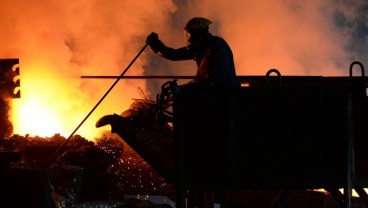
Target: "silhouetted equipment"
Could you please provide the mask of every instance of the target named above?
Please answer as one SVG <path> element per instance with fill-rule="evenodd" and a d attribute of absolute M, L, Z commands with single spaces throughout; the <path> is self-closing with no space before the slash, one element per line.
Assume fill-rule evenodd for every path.
<path fill-rule="evenodd" d="M 20 84 L 20 79 L 16 77 L 20 75 L 20 70 L 18 66 L 17 66 L 19 63 L 19 59 L 0 59 L 0 88 L 2 95 L 8 96 L 12 98 L 20 98 L 20 88 L 19 90 Z"/>
<path fill-rule="evenodd" d="M 5 138 L 9 136 L 13 133 L 13 127 L 11 121 L 9 120 L 10 114 L 10 107 L 11 109 L 10 102 L 11 98 L 20 98 L 20 81 L 18 76 L 19 74 L 19 66 L 18 68 L 19 60 L 17 59 L 0 59 L 0 139 Z"/>
<path fill-rule="evenodd" d="M 12 166 L 12 163 L 16 163 L 21 161 L 22 157 L 21 152 L 17 151 L 12 151 L 4 152 L 0 151 L 0 203 L 1 207 L 34 207 L 47 208 L 54 207 L 53 201 L 51 197 L 52 188 L 51 188 L 47 174 L 45 172 L 34 169 L 31 169 L 23 167 L 18 167 Z"/>
<path fill-rule="evenodd" d="M 273 189 L 281 189 L 288 193 L 295 189 L 314 189 L 323 188 L 330 191 L 344 188 L 344 196 L 340 202 L 346 207 L 352 207 L 352 189 L 362 190 L 368 186 L 368 133 L 367 122 L 368 114 L 366 90 L 366 82 L 363 66 L 358 62 L 354 62 L 350 69 L 350 77 L 338 77 L 331 79 L 320 77 L 302 77 L 297 81 L 284 79 L 279 72 L 277 76 L 266 76 L 262 82 L 249 82 L 249 86 L 238 89 L 211 88 L 192 86 L 181 89 L 174 99 L 174 137 L 177 167 L 177 208 L 183 208 L 185 203 L 184 198 L 185 191 L 216 190 Z M 362 70 L 362 77 L 352 77 L 352 66 L 358 63 Z"/>
<path fill-rule="evenodd" d="M 106 117 L 98 122 L 97 126 L 111 124 L 112 132 L 116 132 L 152 166 L 162 176 L 169 181 L 175 179 L 177 192 L 176 203 L 178 208 L 185 208 L 185 191 L 223 190 L 269 189 L 284 190 L 272 207 L 282 207 L 295 189 L 327 189 L 342 206 L 352 208 L 352 190 L 354 189 L 363 197 L 367 197 L 363 189 L 368 186 L 368 131 L 367 124 L 368 114 L 366 88 L 368 83 L 364 74 L 364 66 L 359 62 L 353 62 L 350 67 L 349 77 L 300 76 L 284 76 L 276 69 L 269 70 L 265 76 L 239 76 L 243 88 L 207 87 L 201 84 L 189 84 L 180 87 L 179 91 L 173 93 L 173 134 L 167 133 L 157 126 L 160 113 L 158 102 L 138 101 L 120 116 L 116 115 Z M 353 76 L 353 68 L 357 64 L 361 69 L 361 76 Z M 344 189 L 343 196 L 339 191 L 340 187 Z M 155 78 L 164 79 L 159 76 Z M 176 169 L 172 170 L 173 165 Z"/>
<path fill-rule="evenodd" d="M 31 169 L 16 167 L 11 167 L 11 163 L 19 162 L 21 160 L 21 156 L 20 152 L 0 152 L 0 206 L 5 207 L 46 207 L 44 208 L 55 207 L 51 196 L 52 188 L 51 188 L 47 174 L 41 171 Z M 0 59 L 0 96 L 1 94 L 0 103 L 1 110 L 0 123 L 0 140 L 12 133 L 12 126 L 8 118 L 8 112 L 9 108 L 8 98 L 20 98 L 20 78 L 19 80 L 20 71 L 18 66 L 19 62 L 19 59 Z"/>

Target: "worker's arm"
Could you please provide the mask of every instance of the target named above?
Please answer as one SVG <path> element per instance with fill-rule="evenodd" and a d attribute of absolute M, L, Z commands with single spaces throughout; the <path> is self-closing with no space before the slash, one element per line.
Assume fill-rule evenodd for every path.
<path fill-rule="evenodd" d="M 167 59 L 176 61 L 177 60 L 189 60 L 194 58 L 193 52 L 185 47 L 174 49 L 170 47 L 168 47 L 160 40 L 159 39 L 157 34 L 156 33 L 152 33 L 146 38 L 146 43 L 149 44 L 154 53 L 157 53 L 161 56 Z"/>

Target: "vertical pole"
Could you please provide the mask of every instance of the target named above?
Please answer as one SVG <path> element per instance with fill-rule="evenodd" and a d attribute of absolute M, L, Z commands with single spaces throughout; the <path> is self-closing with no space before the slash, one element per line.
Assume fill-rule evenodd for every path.
<path fill-rule="evenodd" d="M 353 179 L 353 171 L 354 155 L 353 136 L 354 138 L 353 125 L 353 92 L 350 92 L 348 96 L 348 124 L 348 132 L 347 159 L 347 164 L 346 169 L 347 167 L 346 182 L 346 186 L 344 191 L 345 199 L 345 204 L 346 208 L 352 208 L 352 199 Z"/>
<path fill-rule="evenodd" d="M 176 208 L 186 208 L 185 191 L 184 187 L 185 181 L 185 175 L 184 171 L 185 167 L 185 160 L 184 153 L 185 155 L 184 144 L 184 139 L 181 132 L 182 130 L 181 124 L 180 120 L 182 116 L 182 99 L 180 95 L 181 94 L 179 94 L 174 97 L 173 105 L 174 121 L 174 143 L 175 147 L 176 177 L 176 184 L 175 188 L 176 196 Z"/>

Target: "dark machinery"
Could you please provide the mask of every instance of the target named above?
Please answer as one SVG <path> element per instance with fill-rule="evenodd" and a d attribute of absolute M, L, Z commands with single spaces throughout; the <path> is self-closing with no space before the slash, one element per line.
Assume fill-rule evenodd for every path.
<path fill-rule="evenodd" d="M 20 81 L 19 77 L 20 73 L 19 64 L 19 59 L 0 59 L 0 140 L 11 135 L 13 132 L 13 126 L 9 118 L 10 117 L 9 113 L 9 109 L 11 109 L 11 105 L 10 100 L 12 98 L 20 98 Z"/>
<path fill-rule="evenodd" d="M 111 116 L 112 132 L 116 132 L 130 145 L 160 174 L 169 181 L 175 181 L 177 192 L 177 208 L 185 208 L 185 191 L 201 191 L 265 189 L 284 190 L 272 207 L 281 207 L 294 189 L 318 189 L 322 188 L 330 192 L 342 206 L 352 208 L 352 190 L 355 189 L 361 197 L 368 197 L 363 188 L 368 187 L 368 167 L 365 165 L 368 159 L 368 130 L 366 121 L 368 117 L 366 87 L 367 81 L 365 77 L 363 65 L 358 61 L 351 64 L 349 77 L 300 76 L 281 76 L 279 71 L 272 69 L 264 76 L 240 76 L 243 87 L 235 89 L 231 88 L 207 87 L 194 84 L 189 84 L 174 90 L 170 84 L 165 84 L 156 102 L 136 100 L 130 108 L 120 116 L 116 115 Z M 167 114 L 165 103 L 173 100 L 173 116 Z M 361 76 L 353 76 L 353 65 L 361 66 Z M 108 123 L 98 121 L 97 127 Z M 344 189 L 344 196 L 339 191 L 340 187 Z M 173 128 L 166 125 L 173 121 Z M 278 76 L 269 76 L 274 72 Z"/>
<path fill-rule="evenodd" d="M 2 95 L 6 94 L 6 97 L 16 98 L 20 98 L 20 80 L 18 76 L 20 75 L 20 70 L 18 66 L 19 62 L 19 59 L 0 59 L 0 90 Z"/>
<path fill-rule="evenodd" d="M 184 88 L 174 97 L 174 135 L 177 169 L 177 208 L 184 207 L 184 191 L 213 190 L 276 189 L 282 189 L 286 195 L 290 195 L 290 190 L 323 188 L 333 193 L 344 207 L 351 207 L 352 191 L 353 187 L 364 196 L 363 188 L 367 186 L 368 130 L 366 121 L 368 117 L 366 90 L 366 83 L 363 66 L 358 62 L 351 64 L 350 77 L 331 78 L 315 77 L 299 77 L 297 83 L 294 79 L 281 77 L 277 70 L 271 70 L 262 81 L 248 80 L 249 86 L 238 89 L 208 88 L 192 86 Z M 352 66 L 359 63 L 362 70 L 362 77 L 352 77 Z M 344 189 L 344 197 L 337 195 L 339 187 Z M 272 77 L 268 75 L 274 71 L 280 76 Z M 283 202 L 277 202 L 274 206 L 279 206 Z"/>

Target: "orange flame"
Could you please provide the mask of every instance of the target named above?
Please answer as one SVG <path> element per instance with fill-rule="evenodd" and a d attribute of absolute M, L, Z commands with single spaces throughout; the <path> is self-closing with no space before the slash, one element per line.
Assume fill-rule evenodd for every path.
<path fill-rule="evenodd" d="M 60 78 L 53 72 L 46 70 L 49 66 L 29 66 L 26 64 L 20 69 L 25 73 L 21 73 L 21 90 L 22 94 L 20 99 L 13 99 L 12 104 L 12 121 L 15 134 L 48 137 L 58 133 L 67 138 L 78 126 L 97 103 L 104 93 L 103 90 L 109 88 L 108 83 L 105 79 L 102 84 L 95 80 L 86 81 L 91 88 L 84 89 L 82 80 L 78 77 Z M 126 82 L 124 88 L 129 90 L 119 97 L 120 92 L 116 88 L 111 92 L 113 100 L 108 96 L 104 102 L 96 109 L 76 133 L 84 137 L 90 141 L 100 136 L 105 131 L 111 129 L 107 126 L 99 129 L 95 128 L 95 122 L 101 117 L 106 114 L 119 113 L 128 108 L 130 104 L 130 98 L 139 96 L 138 87 L 144 83 L 135 82 L 133 86 L 126 86 Z M 129 88 L 136 88 L 135 92 Z"/>
<path fill-rule="evenodd" d="M 256 1 L 234 1 L 230 4 L 221 1 L 205 0 L 198 4 L 189 4 L 185 1 L 157 1 L 153 0 L 135 1 L 91 1 L 83 0 L 66 2 L 41 0 L 38 4 L 26 1 L 15 2 L 10 0 L 3 0 L 1 6 L 0 28 L 4 31 L 1 35 L 0 42 L 0 58 L 15 57 L 20 59 L 22 99 L 13 99 L 12 119 L 15 133 L 48 136 L 58 133 L 67 136 L 75 129 L 113 82 L 113 80 L 80 80 L 79 75 L 119 75 L 118 65 L 130 62 L 144 43 L 144 38 L 154 30 L 166 44 L 175 48 L 183 46 L 182 29 L 186 21 L 195 16 L 201 16 L 211 19 L 214 23 L 210 29 L 211 33 L 223 37 L 232 48 L 238 75 L 265 75 L 269 69 L 276 68 L 284 75 L 343 75 L 351 62 L 352 52 L 347 50 L 350 46 L 351 28 L 344 28 L 336 25 L 336 13 L 344 16 L 343 20 L 351 26 L 356 20 L 355 12 L 360 7 L 366 5 L 365 0 L 354 4 L 331 1 L 319 1 L 315 0 L 301 3 L 294 1 L 271 2 L 266 0 Z M 140 98 L 137 87 L 146 87 L 144 83 L 123 82 L 120 86 L 122 90 L 114 90 L 113 95 L 96 110 L 77 133 L 83 136 L 90 137 L 98 135 L 101 130 L 94 128 L 94 123 L 104 114 L 119 113 L 128 107 L 131 102 L 130 98 Z M 155 73 L 160 74 L 195 75 L 195 62 L 166 63 L 161 67 L 157 57 L 152 65 L 156 65 Z M 142 75 L 142 67 L 147 60 L 140 62 L 132 75 Z M 154 94 L 156 89 L 150 89 Z"/>

